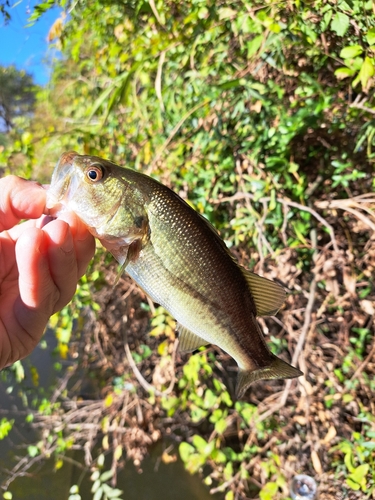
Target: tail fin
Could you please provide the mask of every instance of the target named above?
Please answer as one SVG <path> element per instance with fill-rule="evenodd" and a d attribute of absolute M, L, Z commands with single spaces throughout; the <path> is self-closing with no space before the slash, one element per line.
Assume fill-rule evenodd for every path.
<path fill-rule="evenodd" d="M 236 391 L 236 396 L 239 400 L 244 394 L 248 388 L 253 382 L 264 379 L 283 379 L 294 378 L 303 375 L 301 371 L 274 355 L 273 359 L 269 365 L 252 371 L 239 371 L 237 380 Z"/>

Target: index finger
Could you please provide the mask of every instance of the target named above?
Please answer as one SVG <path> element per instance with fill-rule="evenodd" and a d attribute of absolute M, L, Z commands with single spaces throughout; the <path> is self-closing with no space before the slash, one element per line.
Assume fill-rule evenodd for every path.
<path fill-rule="evenodd" d="M 40 217 L 43 213 L 46 202 L 46 192 L 42 186 L 33 181 L 29 181 L 13 175 L 0 179 L 0 231 L 9 229 L 17 224 L 21 219 L 35 219 Z"/>

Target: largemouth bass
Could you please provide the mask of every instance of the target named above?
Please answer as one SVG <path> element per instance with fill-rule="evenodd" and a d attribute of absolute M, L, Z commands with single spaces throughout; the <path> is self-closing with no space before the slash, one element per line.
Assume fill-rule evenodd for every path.
<path fill-rule="evenodd" d="M 93 156 L 82 156 L 74 152 L 69 152 L 62 155 L 53 173 L 47 205 L 53 215 L 66 207 L 77 214 L 91 231 L 113 255 L 126 271 L 155 302 L 161 305 L 176 319 L 180 352 L 191 352 L 207 344 L 216 344 L 235 359 L 239 368 L 236 392 L 237 398 L 241 398 L 251 383 L 260 379 L 289 378 L 298 377 L 303 373 L 271 353 L 255 317 L 275 314 L 285 300 L 285 293 L 282 287 L 276 283 L 246 270 L 237 264 L 213 226 L 170 189 L 147 175 Z"/>

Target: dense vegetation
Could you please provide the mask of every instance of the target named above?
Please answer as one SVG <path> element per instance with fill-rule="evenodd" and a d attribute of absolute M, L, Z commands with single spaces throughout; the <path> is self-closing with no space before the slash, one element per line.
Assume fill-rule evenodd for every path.
<path fill-rule="evenodd" d="M 159 307 L 155 307 L 125 276 L 113 291 L 117 267 L 100 251 L 71 304 L 50 321 L 59 341 L 59 357 L 69 360 L 70 370 L 61 370 L 61 382 L 52 399 L 27 389 L 32 425 L 48 429 L 42 440 L 27 450 L 31 459 L 16 470 L 21 473 L 45 456 L 56 456 L 56 467 L 62 467 L 66 451 L 85 446 L 87 470 L 92 471 L 94 499 L 122 497 L 115 489 L 116 474 L 126 458 L 139 466 L 148 446 L 164 436 L 177 443 L 165 460 L 178 452 L 190 473 L 201 473 L 212 492 L 222 492 L 226 500 L 287 498 L 289 478 L 301 471 L 318 478 L 322 499 L 371 498 L 375 495 L 375 410 L 373 401 L 375 365 L 373 357 L 375 240 L 374 185 L 375 104 L 374 100 L 375 26 L 373 3 L 360 0 L 271 1 L 119 1 L 61 2 L 65 14 L 51 27 L 50 38 L 61 49 L 62 58 L 56 62 L 50 85 L 39 93 L 34 117 L 17 117 L 8 136 L 10 146 L 0 152 L 0 162 L 13 171 L 46 182 L 60 153 L 69 149 L 105 157 L 143 171 L 167 183 L 216 226 L 240 263 L 284 284 L 290 294 L 277 318 L 260 320 L 273 352 L 297 364 L 306 375 L 292 382 L 261 382 L 254 385 L 243 401 L 234 401 L 235 366 L 229 357 L 213 346 L 191 357 L 176 354 L 173 320 Z M 77 400 L 76 372 L 95 379 L 96 390 L 90 402 Z M 23 383 L 25 362 L 16 364 L 6 375 L 10 387 Z M 10 432 L 11 420 L 0 420 L 0 438 Z M 32 17 L 36 20 L 53 2 L 40 4 Z M 112 461 L 107 472 L 103 457 L 111 452 Z M 79 499 L 79 485 L 74 485 L 71 498 Z"/>

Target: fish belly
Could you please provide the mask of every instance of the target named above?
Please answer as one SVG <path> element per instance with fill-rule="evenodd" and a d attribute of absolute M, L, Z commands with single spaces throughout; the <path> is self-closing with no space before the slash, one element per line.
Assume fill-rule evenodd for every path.
<path fill-rule="evenodd" d="M 165 268 L 161 260 L 150 245 L 144 248 L 136 262 L 131 262 L 126 266 L 126 271 L 134 280 L 150 297 L 153 301 L 161 305 L 176 319 L 178 323 L 203 339 L 208 343 L 217 345 L 234 358 L 240 367 L 245 367 L 248 363 L 248 357 L 239 349 L 234 349 L 233 340 L 230 335 L 230 326 L 228 326 L 228 320 L 222 312 L 209 306 L 205 298 L 188 283 L 177 277 Z"/>

